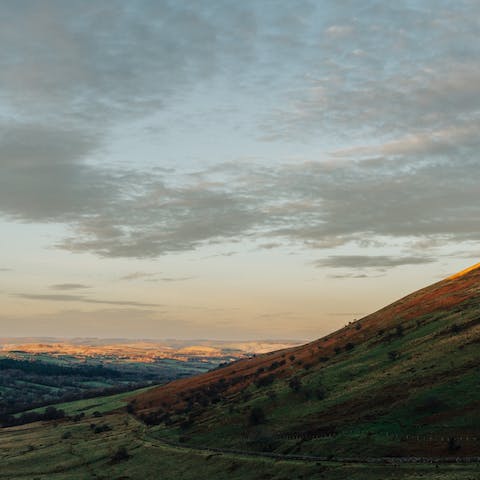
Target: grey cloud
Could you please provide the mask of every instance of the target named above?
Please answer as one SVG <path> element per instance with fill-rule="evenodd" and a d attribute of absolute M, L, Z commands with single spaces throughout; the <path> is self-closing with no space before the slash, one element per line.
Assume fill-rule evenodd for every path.
<path fill-rule="evenodd" d="M 1 6 L 0 40 L 5 52 L 0 62 L 0 84 L 8 102 L 24 113 L 36 113 L 46 109 L 50 117 L 74 118 L 86 121 L 106 121 L 112 115 L 134 116 L 161 109 L 187 94 L 191 86 L 212 78 L 220 72 L 239 85 L 256 82 L 246 67 L 253 64 L 263 64 L 266 52 L 273 64 L 281 65 L 286 49 L 297 51 L 303 43 L 304 19 L 311 10 L 307 2 L 298 2 L 294 5 L 284 2 L 267 12 L 256 2 L 219 2 L 212 4 L 141 0 L 133 2 L 87 3 L 80 1 L 60 2 L 56 0 L 47 0 L 41 4 L 25 2 L 6 2 Z"/>
<path fill-rule="evenodd" d="M 479 175 L 480 77 L 475 6 L 462 2 L 437 8 L 427 1 L 425 8 L 370 2 L 326 2 L 326 9 L 315 8 L 314 4 L 286 2 L 273 10 L 255 2 L 208 5 L 140 1 L 115 4 L 46 1 L 41 4 L 12 2 L 2 5 L 0 37 L 5 53 L 0 60 L 0 85 L 5 102 L 0 143 L 0 212 L 19 221 L 56 222 L 68 226 L 71 234 L 56 245 L 73 252 L 89 252 L 108 257 L 155 257 L 169 252 L 188 251 L 209 243 L 265 238 L 268 244 L 291 242 L 315 248 L 331 248 L 351 242 L 364 245 L 367 239 L 409 237 L 415 241 L 456 242 L 480 240 Z M 270 134 L 279 140 L 302 139 L 307 135 L 331 135 L 339 146 L 330 163 L 310 162 L 284 165 L 281 158 L 269 168 L 244 162 L 221 165 L 188 178 L 176 177 L 174 172 L 158 169 L 148 172 L 110 169 L 92 160 L 100 150 L 112 118 L 121 121 L 157 111 L 188 95 L 192 86 L 214 78 L 218 74 L 234 89 L 251 89 L 252 98 L 264 98 L 264 86 L 281 100 L 279 110 L 268 109 L 261 134 Z M 341 138 L 357 139 L 358 146 L 341 149 Z M 374 145 L 362 143 L 374 131 Z"/>
<path fill-rule="evenodd" d="M 135 280 L 149 278 L 154 277 L 159 274 L 155 273 L 145 272 L 133 272 L 133 273 L 125 275 L 121 277 L 120 276 L 120 280 Z"/>
<path fill-rule="evenodd" d="M 195 185 L 173 188 L 164 187 L 159 179 L 157 183 L 144 185 L 145 192 L 131 199 L 118 198 L 118 203 L 87 219 L 79 221 L 74 235 L 58 245 L 72 251 L 93 251 L 102 256 L 153 257 L 165 252 L 191 250 L 205 242 L 217 241 L 242 235 L 258 223 L 261 213 L 253 210 L 257 200 L 244 198 L 233 193 L 215 189 L 209 186 Z"/>
<path fill-rule="evenodd" d="M 479 117 L 480 80 L 479 53 L 477 38 L 479 33 L 478 23 L 474 19 L 480 12 L 479 5 L 464 1 L 445 3 L 440 8 L 435 2 L 425 1 L 421 7 L 404 2 L 381 5 L 377 2 L 369 1 L 360 4 L 353 2 L 337 5 L 335 23 L 325 31 L 336 35 L 327 35 L 318 48 L 317 66 L 309 72 L 308 81 L 302 85 L 274 112 L 265 120 L 264 127 L 272 139 L 310 138 L 314 135 L 321 138 L 362 139 L 369 135 L 386 139 L 399 132 L 417 134 L 450 127 Z"/>
<path fill-rule="evenodd" d="M 421 151 L 389 148 L 392 154 L 360 161 L 352 160 L 328 163 L 314 162 L 292 165 L 280 165 L 267 169 L 256 164 L 227 165 L 203 172 L 201 179 L 188 183 L 170 185 L 168 174 L 103 170 L 91 179 L 79 177 L 75 181 L 69 178 L 56 191 L 51 184 L 44 196 L 32 188 L 24 199 L 22 193 L 10 188 L 10 196 L 1 207 L 3 211 L 24 220 L 57 220 L 70 226 L 73 234 L 57 243 L 59 247 L 75 252 L 93 252 L 101 256 L 146 258 L 158 256 L 168 252 L 193 250 L 207 243 L 239 241 L 244 238 L 269 238 L 267 245 L 286 241 L 300 243 L 313 248 L 333 248 L 352 241 L 364 246 L 383 237 L 412 237 L 420 248 L 423 239 L 439 244 L 451 241 L 480 240 L 480 208 L 478 204 L 478 185 L 480 181 L 480 163 L 473 143 L 455 140 L 443 155 L 438 154 L 438 145 L 432 144 L 431 152 L 425 145 Z M 126 279 L 145 278 L 143 272 L 136 272 Z M 48 181 L 41 189 L 47 190 Z"/>
<path fill-rule="evenodd" d="M 101 304 L 122 306 L 141 307 L 157 307 L 161 305 L 157 304 L 154 304 L 130 301 L 105 300 L 92 298 L 80 295 L 58 294 L 34 294 L 20 293 L 15 295 L 16 297 L 31 300 L 62 302 L 79 302 L 91 304 Z"/>
<path fill-rule="evenodd" d="M 181 282 L 191 280 L 195 278 L 196 277 L 190 276 L 186 276 L 182 277 L 161 277 L 163 278 L 159 279 L 160 281 L 169 283 L 172 282 Z"/>
<path fill-rule="evenodd" d="M 73 128 L 57 128 L 39 124 L 17 123 L 11 122 L 7 125 L 2 125 L 0 136 L 0 146 L 2 154 L 2 169 L 6 167 L 22 169 L 33 169 L 38 166 L 51 167 L 64 165 L 82 161 L 96 143 L 95 134 Z"/>
<path fill-rule="evenodd" d="M 191 276 L 177 277 L 164 277 L 158 278 L 159 273 L 141 272 L 134 272 L 124 276 L 119 279 L 122 280 L 138 280 L 142 279 L 149 282 L 178 282 L 190 280 L 196 277 Z"/>
<path fill-rule="evenodd" d="M 64 284 L 59 284 L 51 285 L 50 288 L 54 290 L 79 290 L 91 288 L 90 286 L 82 284 L 74 283 L 62 283 Z"/>
<path fill-rule="evenodd" d="M 100 202 L 108 202 L 113 194 L 110 189 L 119 187 L 111 182 L 115 178 L 110 171 L 108 175 L 100 168 L 83 164 L 84 157 L 98 146 L 96 137 L 86 132 L 38 125 L 14 123 L 4 127 L 0 139 L 0 210 L 5 214 L 22 220 L 43 221 L 66 221 L 73 215 L 77 216 L 89 212 Z"/>
<path fill-rule="evenodd" d="M 404 265 L 414 265 L 431 263 L 435 261 L 435 259 L 430 257 L 411 257 L 372 256 L 356 255 L 335 255 L 327 258 L 316 261 L 315 264 L 318 267 L 345 268 L 389 268 Z"/>

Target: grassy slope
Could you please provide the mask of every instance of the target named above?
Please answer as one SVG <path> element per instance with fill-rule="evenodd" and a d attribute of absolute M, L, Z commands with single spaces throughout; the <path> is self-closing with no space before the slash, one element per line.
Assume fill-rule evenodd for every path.
<path fill-rule="evenodd" d="M 310 479 L 339 480 L 350 478 L 357 480 L 391 480 L 395 479 L 414 480 L 421 478 L 436 480 L 470 480 L 478 477 L 479 469 L 477 465 L 406 465 L 400 466 L 351 464 L 347 463 L 284 461 L 227 454 L 212 454 L 189 449 L 167 446 L 153 440 L 144 426 L 124 413 L 117 412 L 100 418 L 87 418 L 79 422 L 62 422 L 43 424 L 38 423 L 1 430 L 0 455 L 0 479 L 17 480 L 84 480 L 89 479 L 106 480 L 118 479 L 161 480 L 223 480 L 227 478 L 234 480 L 257 480 L 261 479 L 282 480 Z M 121 446 L 127 447 L 129 457 L 126 461 L 112 462 L 112 455 Z M 112 430 L 96 434 L 89 425 L 93 422 L 99 425 L 108 424 Z"/>
<path fill-rule="evenodd" d="M 480 451 L 480 432 L 480 373 L 478 351 L 480 340 L 480 267 L 464 275 L 452 277 L 415 293 L 324 338 L 304 346 L 263 356 L 194 378 L 178 381 L 142 394 L 137 399 L 137 411 L 139 415 L 161 418 L 164 412 L 169 412 L 171 420 L 157 428 L 158 435 L 185 441 L 192 445 L 207 445 L 289 453 L 301 453 L 392 456 L 411 455 L 478 455 Z M 249 417 L 252 407 L 261 407 L 267 419 L 259 425 L 250 426 Z M 271 373 L 275 378 L 271 385 L 258 387 L 255 382 Z M 300 392 L 293 392 L 288 383 L 293 376 L 301 380 Z M 448 437 L 455 437 L 458 448 L 447 450 Z M 336 433 L 333 437 L 310 439 L 312 434 Z M 344 347 L 349 343 L 355 346 L 349 352 Z M 288 433 L 302 438 L 286 439 Z"/>
<path fill-rule="evenodd" d="M 72 416 L 79 413 L 83 413 L 88 416 L 94 412 L 106 413 L 117 409 L 121 409 L 125 407 L 125 403 L 131 398 L 136 395 L 146 392 L 154 387 L 149 386 L 135 390 L 112 395 L 102 396 L 55 404 L 55 408 L 63 410 L 66 414 Z M 38 407 L 27 412 L 35 412 L 39 413 L 44 412 L 46 407 Z M 15 416 L 17 417 L 26 412 L 21 412 Z"/>

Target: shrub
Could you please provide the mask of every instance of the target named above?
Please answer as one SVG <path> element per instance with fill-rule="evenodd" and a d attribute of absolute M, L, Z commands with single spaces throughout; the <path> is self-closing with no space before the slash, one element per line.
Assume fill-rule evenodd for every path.
<path fill-rule="evenodd" d="M 280 363 L 278 361 L 274 361 L 268 368 L 269 371 L 271 371 L 275 370 L 280 367 Z"/>
<path fill-rule="evenodd" d="M 107 424 L 103 424 L 105 425 L 98 425 L 93 428 L 93 432 L 96 434 L 97 434 L 112 430 L 112 428 Z"/>
<path fill-rule="evenodd" d="M 275 378 L 275 375 L 271 373 L 272 374 L 269 374 L 259 378 L 255 383 L 257 387 L 264 387 L 270 385 L 274 382 Z"/>
<path fill-rule="evenodd" d="M 298 392 L 300 391 L 302 386 L 301 381 L 298 377 L 292 377 L 289 382 L 289 386 L 293 392 Z"/>
<path fill-rule="evenodd" d="M 267 395 L 272 402 L 275 402 L 277 398 L 277 393 L 275 391 L 271 390 L 267 392 Z"/>
<path fill-rule="evenodd" d="M 391 361 L 393 361 L 397 360 L 400 356 L 399 352 L 394 350 L 388 352 L 388 356 Z"/>
<path fill-rule="evenodd" d="M 257 406 L 254 406 L 250 411 L 249 417 L 248 420 L 249 420 L 249 424 L 254 426 L 257 425 L 264 423 L 266 419 L 265 414 L 262 408 Z"/>
<path fill-rule="evenodd" d="M 453 334 L 457 334 L 461 332 L 461 326 L 457 325 L 459 324 L 454 323 L 450 328 L 450 332 Z"/>
<path fill-rule="evenodd" d="M 57 409 L 54 407 L 50 406 L 45 409 L 45 411 L 43 415 L 43 419 L 48 420 L 60 419 L 65 417 L 65 412 L 62 410 Z"/>
<path fill-rule="evenodd" d="M 460 445 L 458 445 L 455 438 L 454 437 L 450 437 L 448 440 L 448 451 L 451 453 L 453 453 L 457 451 L 461 448 Z"/>
<path fill-rule="evenodd" d="M 352 343 L 350 342 L 345 345 L 345 351 L 350 351 L 354 349 L 355 345 Z"/>
<path fill-rule="evenodd" d="M 420 405 L 415 408 L 418 413 L 429 414 L 436 413 L 444 409 L 446 406 L 442 400 L 437 397 L 432 395 L 426 398 Z"/>
<path fill-rule="evenodd" d="M 326 391 L 324 387 L 322 386 L 318 386 L 315 392 L 316 396 L 318 400 L 323 400 L 326 396 Z"/>
<path fill-rule="evenodd" d="M 127 460 L 131 457 L 130 456 L 125 446 L 121 446 L 117 448 L 117 449 L 113 454 L 111 458 L 111 463 L 116 463 Z"/>

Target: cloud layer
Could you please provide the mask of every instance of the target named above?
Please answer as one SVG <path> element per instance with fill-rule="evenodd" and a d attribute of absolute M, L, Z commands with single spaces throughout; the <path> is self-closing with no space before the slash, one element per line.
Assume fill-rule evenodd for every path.
<path fill-rule="evenodd" d="M 259 238 L 266 246 L 288 243 L 315 248 L 333 248 L 352 243 L 358 246 L 410 238 L 418 246 L 401 258 L 329 255 L 319 266 L 387 266 L 430 261 L 418 242 L 454 243 L 480 240 L 479 169 L 480 86 L 478 5 L 471 2 L 424 2 L 421 7 L 404 2 L 389 5 L 376 2 L 283 2 L 273 5 L 254 2 L 223 2 L 211 4 L 145 1 L 108 3 L 52 2 L 6 2 L 1 8 L 0 40 L 5 52 L 0 61 L 1 108 L 0 113 L 0 213 L 19 222 L 62 223 L 72 234 L 57 241 L 57 246 L 72 252 L 90 252 L 103 257 L 153 258 L 170 252 L 191 251 L 204 244 Z M 246 116 L 266 153 L 255 161 L 241 160 L 207 167 L 209 151 L 199 148 L 198 161 L 191 164 L 190 175 L 147 167 L 133 158 L 130 169 L 109 164 L 101 157 L 111 128 L 160 113 L 202 111 L 200 103 L 189 104 L 196 89 L 212 93 L 212 102 L 221 102 L 215 95 L 215 88 L 237 101 L 251 101 L 243 110 L 226 102 L 213 118 L 241 124 Z M 309 152 L 293 161 L 271 145 L 289 145 L 301 149 L 306 141 Z"/>

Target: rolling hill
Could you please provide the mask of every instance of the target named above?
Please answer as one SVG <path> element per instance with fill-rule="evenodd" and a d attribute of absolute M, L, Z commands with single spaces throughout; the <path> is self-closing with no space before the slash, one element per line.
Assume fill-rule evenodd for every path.
<path fill-rule="evenodd" d="M 176 381 L 147 391 L 135 397 L 129 407 L 138 417 L 153 427 L 156 437 L 193 446 L 205 446 L 293 454 L 376 456 L 471 456 L 480 454 L 480 263 L 466 270 L 416 292 L 325 337 L 304 345 L 244 359 L 201 375 Z"/>

